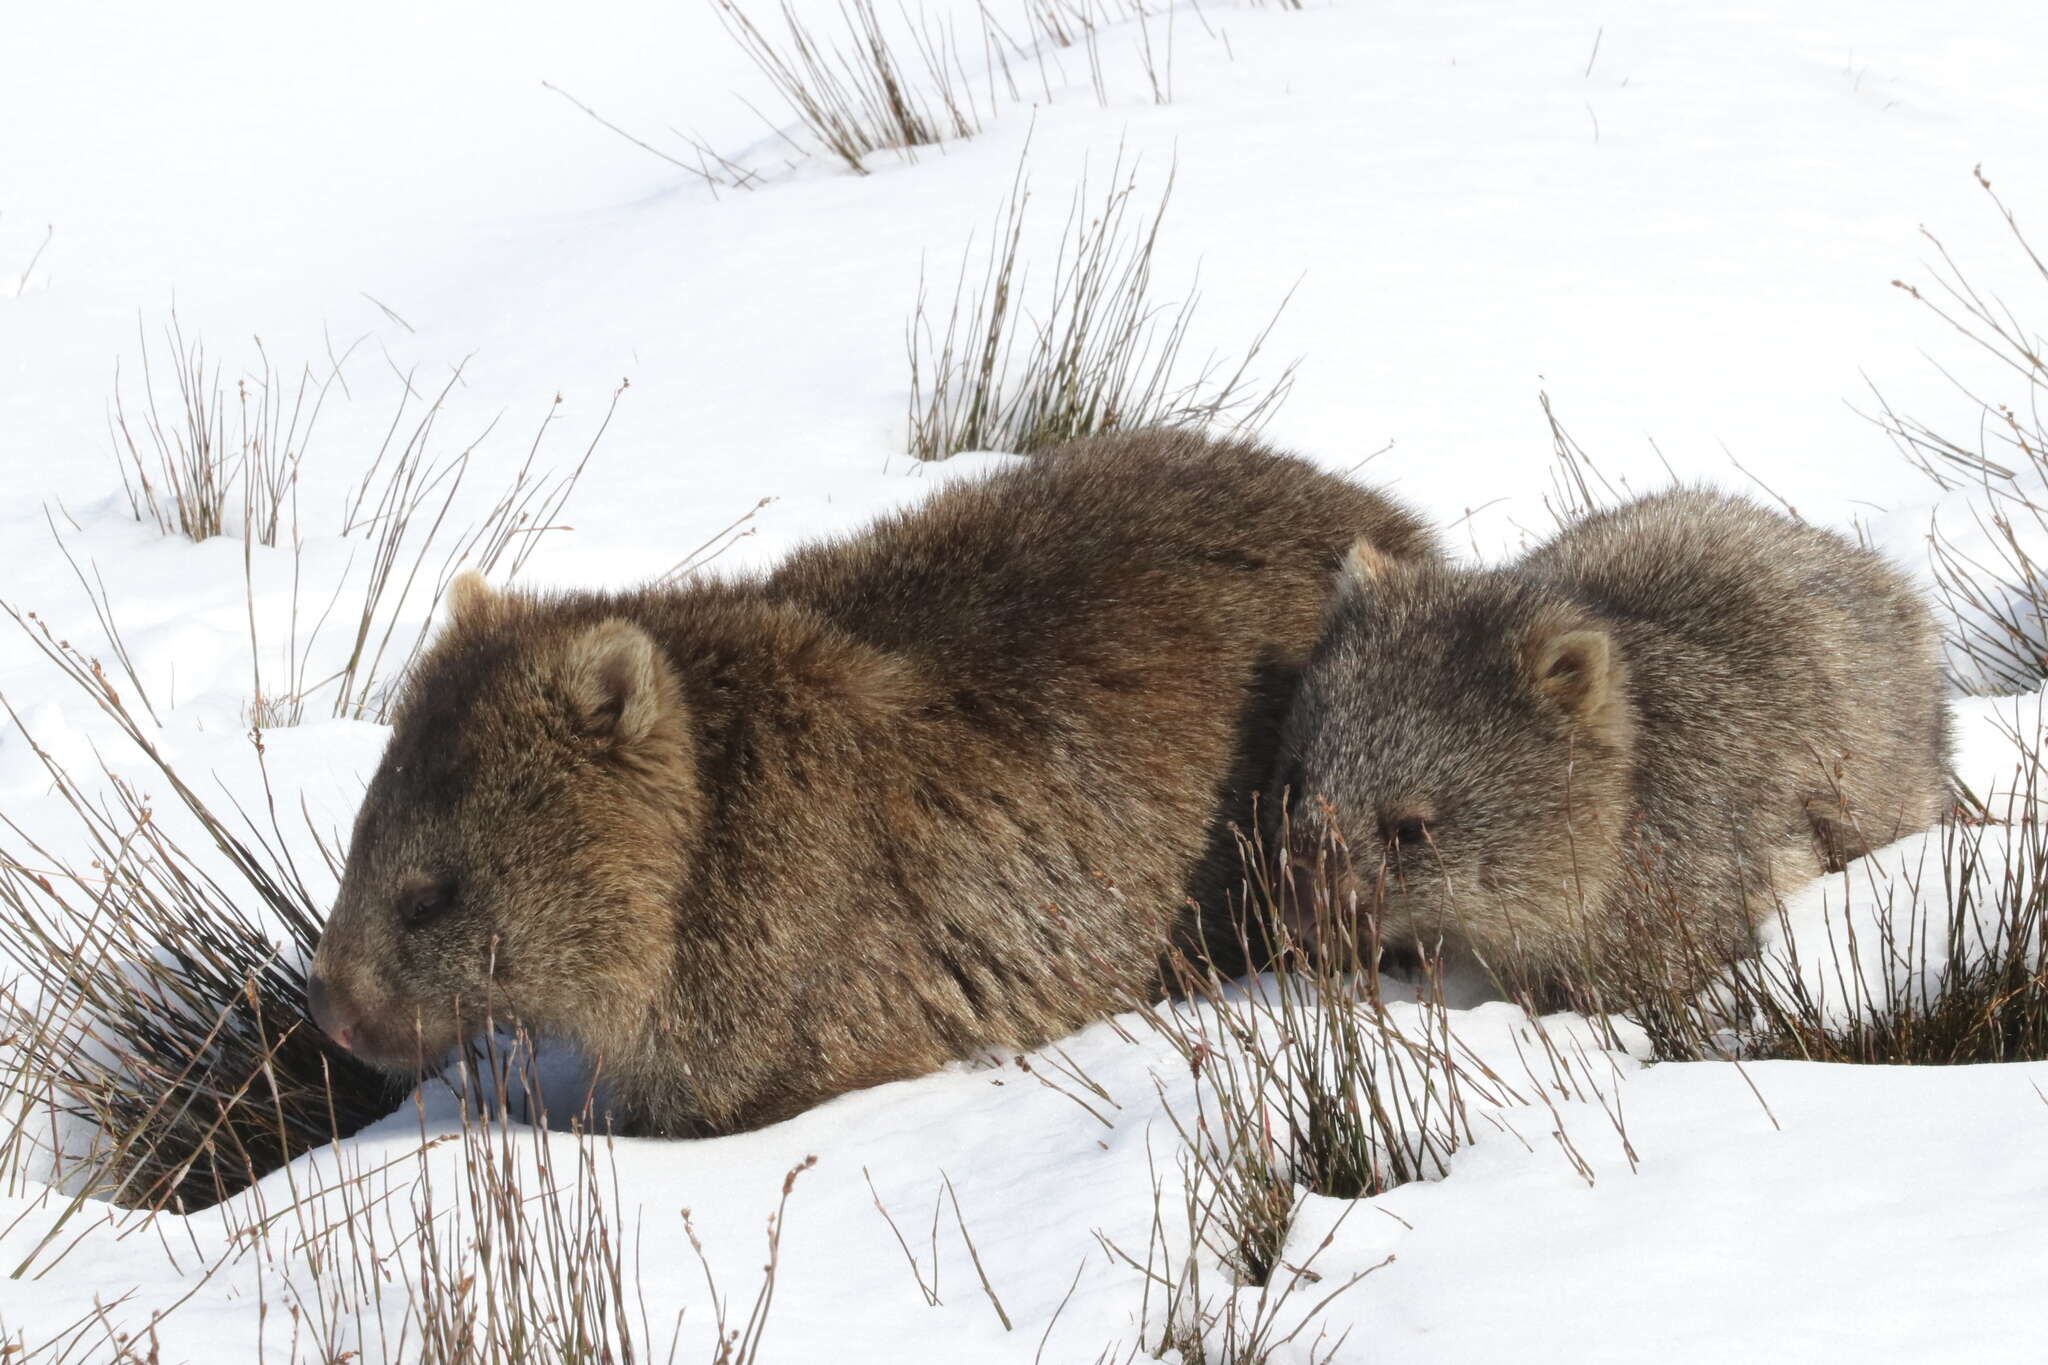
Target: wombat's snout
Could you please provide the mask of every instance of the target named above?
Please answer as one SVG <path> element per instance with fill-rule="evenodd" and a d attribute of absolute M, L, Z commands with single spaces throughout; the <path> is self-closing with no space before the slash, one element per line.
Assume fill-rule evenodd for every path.
<path fill-rule="evenodd" d="M 345 1011 L 338 1009 L 323 977 L 317 971 L 310 974 L 307 983 L 307 1005 L 313 1020 L 333 1041 L 345 1050 L 354 1051 L 358 1043 L 360 1027 L 359 1021 Z"/>
<path fill-rule="evenodd" d="M 1305 900 L 1315 893 L 1326 892 L 1336 884 L 1338 870 L 1333 860 L 1326 855 L 1320 857 L 1315 849 L 1296 849 L 1291 852 L 1287 860 L 1286 871 L 1291 880 L 1292 889 L 1297 897 Z"/>
<path fill-rule="evenodd" d="M 1288 918 L 1299 936 L 1310 936 L 1309 927 L 1319 915 L 1343 913 L 1349 909 L 1355 897 L 1355 884 L 1350 867 L 1340 848 L 1327 842 L 1307 841 L 1298 844 L 1289 851 L 1283 871 L 1288 883 Z"/>

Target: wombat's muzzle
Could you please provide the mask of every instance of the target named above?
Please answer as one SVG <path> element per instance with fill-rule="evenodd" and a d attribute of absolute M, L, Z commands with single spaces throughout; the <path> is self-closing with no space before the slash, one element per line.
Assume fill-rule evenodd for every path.
<path fill-rule="evenodd" d="M 314 1022 L 339 1046 L 352 1053 L 358 1044 L 360 1035 L 360 1022 L 339 1011 L 323 977 L 316 971 L 309 975 L 306 989 L 307 1005 Z"/>
<path fill-rule="evenodd" d="M 1306 950 L 1317 948 L 1330 928 L 1330 918 L 1344 902 L 1345 879 L 1338 849 L 1328 837 L 1304 824 L 1292 828 L 1285 846 L 1275 860 L 1273 890 L 1279 923 L 1284 927 L 1285 946 Z"/>
<path fill-rule="evenodd" d="M 438 1029 L 423 1021 L 419 1013 L 403 1002 L 372 996 L 367 1005 L 344 985 L 338 988 L 316 969 L 308 972 L 305 1001 L 311 1018 L 334 1043 L 368 1064 L 399 1074 L 416 1073 L 463 1040 L 455 1031 L 453 1019 Z"/>

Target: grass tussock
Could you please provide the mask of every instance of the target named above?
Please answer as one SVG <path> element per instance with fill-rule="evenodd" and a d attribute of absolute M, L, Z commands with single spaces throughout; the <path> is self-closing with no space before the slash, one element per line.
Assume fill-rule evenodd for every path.
<path fill-rule="evenodd" d="M 1079 436 L 1145 426 L 1223 426 L 1242 433 L 1259 429 L 1292 387 L 1293 364 L 1267 384 L 1250 376 L 1280 310 L 1233 364 L 1212 359 L 1188 378 L 1182 359 L 1199 294 L 1192 286 L 1179 304 L 1160 303 L 1153 295 L 1153 263 L 1171 194 L 1172 178 L 1149 211 L 1138 203 L 1136 167 L 1126 171 L 1121 155 L 1110 171 L 1111 189 L 1098 202 L 1084 181 L 1071 200 L 1049 284 L 1034 302 L 1023 252 L 1030 194 L 1021 161 L 1010 193 L 996 213 L 979 284 L 971 284 L 965 258 L 942 324 L 928 306 L 923 285 L 906 335 L 911 377 L 908 451 L 919 460 L 937 460 L 964 450 L 1034 451 Z"/>
<path fill-rule="evenodd" d="M 782 35 L 772 37 L 733 0 L 711 0 L 724 27 L 788 105 L 790 111 L 820 147 L 858 174 L 867 174 L 864 158 L 880 150 L 907 153 L 951 139 L 971 137 L 981 130 L 982 118 L 951 27 L 923 12 L 903 11 L 905 33 L 891 34 L 871 0 L 843 0 L 838 11 L 845 31 L 837 40 L 811 26 L 785 1 L 780 7 Z"/>
<path fill-rule="evenodd" d="M 838 23 L 809 21 L 784 0 L 778 20 L 757 21 L 737 0 L 710 0 L 725 30 L 780 97 L 793 122 L 783 125 L 748 103 L 786 149 L 785 170 L 820 152 L 858 175 L 870 174 L 869 157 L 884 150 L 915 161 L 918 149 L 976 136 L 1009 105 L 1050 103 L 1081 78 L 1070 76 L 1064 59 L 1072 53 L 1085 63 L 1085 82 L 1100 107 L 1112 104 L 1112 78 L 1105 70 L 1106 34 L 1115 27 L 1130 28 L 1131 51 L 1152 104 L 1171 104 L 1179 6 L 1150 4 L 1143 0 L 1024 0 L 1022 17 L 1005 22 L 988 3 L 980 5 L 965 32 L 947 17 L 905 5 L 885 17 L 871 0 L 839 0 Z M 771 173 L 717 153 L 697 134 L 670 126 L 677 150 L 668 150 L 614 121 L 571 92 L 544 80 L 542 84 L 608 131 L 692 177 L 718 199 L 724 189 L 757 189 Z M 1228 47 L 1228 37 L 1195 6 L 1191 13 L 1207 34 Z M 1274 0 L 1284 7 L 1299 7 L 1295 0 Z"/>
<path fill-rule="evenodd" d="M 1044 69 L 1049 56 L 1065 82 L 1067 76 L 1059 60 L 1060 52 L 1078 48 L 1087 66 L 1088 81 L 1098 106 L 1106 109 L 1112 101 L 1104 70 L 1102 41 L 1105 30 L 1127 24 L 1136 27 L 1136 52 L 1153 103 L 1163 105 L 1172 102 L 1172 71 L 1177 9 L 1174 5 L 1150 6 L 1143 0 L 1026 0 L 1027 29 L 1034 39 L 1030 54 L 1036 58 L 1046 99 L 1050 102 L 1051 88 Z M 1196 18 L 1207 30 L 1207 21 L 1196 7 Z M 1213 37 L 1220 36 L 1216 30 L 1208 30 Z"/>
<path fill-rule="evenodd" d="M 144 336 L 144 406 L 132 422 L 118 390 L 111 420 L 127 499 L 135 517 L 196 541 L 237 532 L 242 535 L 251 667 L 250 725 L 260 729 L 299 724 L 317 706 L 335 718 L 385 720 L 395 683 L 416 657 L 426 637 L 412 625 L 434 611 L 451 580 L 465 568 L 513 579 L 559 520 L 628 386 L 620 385 L 579 459 L 560 474 L 537 464 L 564 400 L 555 396 L 509 481 L 474 523 L 450 520 L 494 422 L 451 454 L 442 452 L 434 437 L 448 398 L 463 380 L 460 369 L 426 399 L 405 374 L 375 457 L 343 500 L 333 534 L 359 544 L 340 580 L 322 597 L 308 597 L 299 567 L 308 545 L 299 496 L 304 458 L 330 389 L 343 384 L 344 355 L 321 381 L 307 368 L 290 385 L 282 383 L 259 342 L 259 373 L 236 382 L 232 424 L 223 376 L 197 339 L 188 339 L 173 314 L 163 344 L 175 380 L 176 406 L 160 402 Z M 283 639 L 267 638 L 256 603 L 257 547 L 289 549 L 294 559 Z M 154 717 L 155 708 L 125 653 L 103 583 L 72 561 L 137 698 Z M 330 626 L 344 632 L 345 652 L 336 656 Z"/>
<path fill-rule="evenodd" d="M 109 426 L 129 508 L 136 519 L 197 542 L 228 533 L 237 526 L 257 544 L 275 547 L 298 484 L 301 466 L 329 391 L 340 377 L 339 365 L 319 380 L 307 366 L 292 380 L 281 376 L 258 339 L 254 373 L 235 380 L 232 403 L 219 361 L 211 361 L 201 339 L 186 336 L 174 310 L 163 328 L 160 351 L 137 320 L 142 392 L 132 418 L 119 365 Z M 168 387 L 159 392 L 158 372 L 169 370 Z"/>
<path fill-rule="evenodd" d="M 802 144 L 758 109 L 753 109 L 797 158 L 823 152 L 859 175 L 869 174 L 866 157 L 887 149 L 914 160 L 916 149 L 976 135 L 997 109 L 998 76 L 1013 102 L 1020 97 L 1010 58 L 1031 55 L 1008 37 L 985 7 L 980 11 L 983 95 L 978 96 L 953 25 L 922 10 L 900 9 L 901 24 L 886 23 L 871 0 L 843 0 L 838 11 L 843 31 L 837 38 L 807 21 L 785 2 L 780 7 L 780 24 L 763 28 L 734 0 L 710 0 L 720 22 L 751 62 L 765 75 L 811 143 Z M 666 150 L 618 124 L 566 89 L 542 82 L 600 126 L 694 178 L 718 198 L 722 190 L 758 188 L 764 173 L 716 152 L 698 135 L 671 127 L 668 132 L 680 141 L 682 155 Z"/>
<path fill-rule="evenodd" d="M 1306 1361 L 1310 1365 L 1330 1365 L 1349 1338 L 1349 1329 L 1332 1335 L 1324 1312 L 1345 1294 L 1391 1262 L 1392 1257 L 1340 1278 L 1325 1274 L 1317 1265 L 1333 1240 L 1328 1236 L 1261 1280 L 1249 1281 L 1214 1248 L 1218 1230 L 1216 1172 L 1195 1148 L 1189 1148 L 1178 1164 L 1179 1201 L 1169 1194 L 1167 1180 L 1154 1168 L 1152 1193 L 1156 1213 L 1143 1251 L 1137 1254 L 1105 1238 L 1101 1242 L 1111 1261 L 1142 1274 L 1138 1319 L 1147 1329 L 1125 1354 L 1112 1347 L 1097 1358 L 1097 1365 L 1141 1359 L 1178 1361 L 1183 1365 L 1276 1365 L 1283 1361 Z M 1294 1205 L 1290 1198 L 1285 1218 L 1291 1223 Z"/>
<path fill-rule="evenodd" d="M 1258 1365 L 1284 1359 L 1333 1360 L 1345 1341 L 1321 1330 L 1324 1309 L 1386 1262 L 1337 1280 L 1314 1269 L 1336 1230 L 1301 1246 L 1297 1225 L 1306 1195 L 1358 1203 L 1407 1182 L 1446 1176 L 1453 1153 L 1487 1131 L 1530 1145 L 1508 1115 L 1533 1108 L 1571 1168 L 1590 1184 L 1595 1173 L 1559 1118 L 1561 1101 L 1598 1106 L 1629 1153 L 1621 1107 L 1612 1094 L 1612 1066 L 1530 1016 L 1517 1044 L 1521 1074 L 1512 1082 L 1456 1034 L 1441 978 L 1425 971 L 1409 984 L 1379 973 L 1380 948 L 1357 902 L 1332 900 L 1336 877 L 1277 877 L 1260 839 L 1241 843 L 1246 929 L 1236 951 L 1270 969 L 1240 982 L 1182 963 L 1178 1003 L 1143 1016 L 1190 1069 L 1193 1101 L 1166 1109 L 1180 1147 L 1178 1208 L 1155 1176 L 1161 1211 L 1144 1254 L 1105 1244 L 1113 1257 L 1144 1273 L 1148 1302 L 1140 1318 L 1158 1329 L 1151 1348 L 1206 1365 Z M 1342 841 L 1330 839 L 1321 856 L 1347 858 Z M 1297 925 L 1312 925 L 1313 952 L 1294 932 Z"/>
<path fill-rule="evenodd" d="M 1978 288 L 1937 237 L 1923 229 L 1937 256 L 1924 283 L 1892 282 L 1957 333 L 1966 358 L 1988 364 L 1999 391 L 1979 390 L 1952 374 L 1948 375 L 1975 418 L 1964 431 L 1943 430 L 1895 410 L 1878 394 L 1876 419 L 1902 454 L 1943 490 L 1971 489 L 1974 537 L 1937 524 L 1930 533 L 1935 582 L 1954 619 L 1948 642 L 1952 658 L 1962 664 L 1956 682 L 1967 692 L 2029 691 L 2048 679 L 2048 504 L 2048 359 L 2040 339 L 2001 298 Z M 1976 179 L 2008 230 L 2027 273 L 2048 285 L 2048 265 L 1979 167 Z"/>
<path fill-rule="evenodd" d="M 70 835 L 91 851 L 84 865 L 48 847 L 10 819 L 0 851 L 0 946 L 30 973 L 0 995 L 7 1030 L 29 1043 L 14 1052 L 13 1093 L 23 1106 L 49 1105 L 84 1122 L 94 1136 L 80 1149 L 52 1130 L 11 1152 L 10 1173 L 38 1154 L 82 1194 L 128 1207 L 186 1210 L 213 1205 L 300 1153 L 389 1113 L 400 1097 L 384 1077 L 329 1044 L 305 1012 L 302 963 L 317 940 L 321 917 L 285 847 L 272 802 L 268 837 L 240 810 L 232 821 L 217 814 L 176 773 L 100 665 L 51 635 L 43 622 L 7 607 L 30 641 L 89 696 L 151 764 L 205 843 L 188 848 L 143 792 L 107 773 L 111 797 L 96 798 L 37 742 L 10 706 L 7 716 L 75 818 Z"/>
<path fill-rule="evenodd" d="M 218 1279 L 263 1305 L 263 1359 L 284 1362 L 402 1361 L 423 1365 L 664 1365 L 679 1361 L 687 1308 L 660 1322 L 651 1313 L 642 1287 L 663 1273 L 640 1255 L 642 1211 L 628 1199 L 614 1143 L 571 1116 L 549 1114 L 529 1039 L 495 1034 L 457 1059 L 417 1101 L 418 1142 L 390 1136 L 369 1155 L 335 1146 L 219 1208 L 224 1234 L 211 1252 L 191 1238 L 185 1293 L 135 1326 L 142 1313 L 122 1295 L 38 1344 L 14 1334 L 10 1359 L 54 1363 L 77 1359 L 152 1362 L 162 1359 L 161 1329 L 198 1288 Z M 686 1209 L 679 1214 L 701 1277 L 709 1349 L 686 1357 L 703 1365 L 757 1365 L 767 1335 L 792 1197 L 813 1156 L 788 1172 L 766 1222 L 766 1259 L 749 1294 L 727 1291 Z M 125 1236 L 144 1229 L 158 1211 L 80 1216 L 74 1200 L 17 1273 L 42 1274 L 60 1264 L 90 1231 Z"/>
<path fill-rule="evenodd" d="M 1763 926 L 1759 952 L 1728 962 L 1701 951 L 1684 930 L 1684 907 L 1662 898 L 1649 922 L 1625 926 L 1622 951 L 1609 951 L 1584 1007 L 1612 1009 L 1644 1027 L 1660 1060 L 1783 1059 L 1882 1065 L 1955 1065 L 2048 1059 L 2048 834 L 2042 826 L 2041 737 L 2038 730 L 2013 734 L 2016 761 L 2010 784 L 1989 800 L 1965 791 L 1962 811 L 1921 840 L 1848 867 L 1792 904 L 1781 902 L 1776 922 Z M 1824 911 L 1811 904 L 1816 891 L 1826 898 Z"/>
<path fill-rule="evenodd" d="M 461 1155 L 457 1184 L 447 1189 L 431 1178 L 414 1187 L 411 1210 L 421 1226 L 396 1357 L 433 1365 L 521 1365 L 546 1361 L 623 1365 L 675 1360 L 681 1320 L 657 1325 L 649 1316 L 642 1290 L 643 1270 L 609 1135 L 591 1135 L 581 1117 L 558 1132 L 546 1109 L 530 1043 L 493 1037 L 476 1047 L 448 1077 L 463 1100 L 463 1120 L 453 1136 Z M 709 1294 L 717 1343 L 707 1365 L 750 1365 L 759 1359 L 772 1308 L 790 1199 L 814 1156 L 788 1172 L 766 1227 L 766 1257 L 753 1299 L 744 1305 L 722 1291 L 688 1210 L 680 1214 Z M 586 1119 L 594 1107 L 586 1098 L 578 1111 Z"/>

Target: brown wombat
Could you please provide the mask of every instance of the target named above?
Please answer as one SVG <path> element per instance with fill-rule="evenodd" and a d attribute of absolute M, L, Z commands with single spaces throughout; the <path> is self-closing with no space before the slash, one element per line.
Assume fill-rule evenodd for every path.
<path fill-rule="evenodd" d="M 1274 793 L 1290 805 L 1291 849 L 1298 875 L 1288 919 L 1298 934 L 1329 932 L 1303 888 L 1320 887 L 1343 929 L 1397 951 L 1476 956 L 1504 984 L 1551 986 L 1593 946 L 1677 910 L 1699 956 L 1719 961 L 1744 950 L 1761 915 L 1824 868 L 1935 821 L 1947 808 L 1948 726 L 1935 623 L 1917 590 L 1879 555 L 1737 497 L 1678 489 L 1583 518 L 1511 566 L 1486 571 L 1390 560 L 1366 544 L 1349 556 L 1327 631 L 1305 672 L 1285 733 Z M 1332 819 L 1345 841 L 1341 851 L 1324 842 Z"/>
<path fill-rule="evenodd" d="M 1262 789 L 1301 662 L 1315 642 L 1340 556 L 1361 531 L 1391 563 L 1437 553 L 1424 527 L 1380 495 L 1250 443 L 1143 431 L 1076 442 L 977 482 L 957 484 L 848 538 L 804 547 L 766 578 L 604 594 L 498 595 L 471 577 L 455 591 L 450 621 L 406 683 L 390 742 L 358 816 L 336 905 L 313 962 L 313 1014 L 347 1048 L 398 1070 L 436 1058 L 493 1020 L 576 1045 L 597 1067 L 621 1129 L 673 1135 L 761 1125 L 851 1089 L 917 1074 L 985 1049 L 1031 1047 L 1150 994 L 1191 900 L 1215 902 L 1241 794 Z"/>

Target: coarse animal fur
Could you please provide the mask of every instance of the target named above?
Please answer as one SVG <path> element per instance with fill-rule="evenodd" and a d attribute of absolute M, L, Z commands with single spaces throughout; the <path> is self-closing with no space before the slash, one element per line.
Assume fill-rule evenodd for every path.
<path fill-rule="evenodd" d="M 1489 570 L 1391 562 L 1368 545 L 1354 551 L 1286 729 L 1274 801 L 1291 804 L 1291 848 L 1299 893 L 1287 918 L 1310 940 L 1336 926 L 1389 949 L 1478 959 L 1504 984 L 1546 986 L 1648 924 L 1674 958 L 1724 961 L 1748 948 L 1757 922 L 1813 875 L 1939 818 L 1948 806 L 1948 724 L 1935 623 L 1919 592 L 1879 554 L 1735 496 L 1684 488 L 1581 518 L 1513 565 Z"/>
<path fill-rule="evenodd" d="M 1190 924 L 1188 902 L 1217 900 L 1232 820 L 1270 779 L 1271 752 L 1346 546 L 1362 533 L 1391 563 L 1437 553 L 1423 525 L 1378 494 L 1248 442 L 1149 431 L 1082 441 L 939 493 L 848 538 L 803 547 L 766 578 L 610 593 L 502 594 L 462 579 L 448 624 L 411 675 L 356 824 L 338 899 L 315 956 L 312 1007 L 324 1028 L 362 1055 L 401 1070 L 434 1059 L 493 1020 L 576 1045 L 597 1067 L 621 1129 L 669 1135 L 728 1131 L 774 1121 L 850 1089 L 917 1074 L 987 1049 L 1029 1048 L 1152 993 L 1161 957 Z"/>

